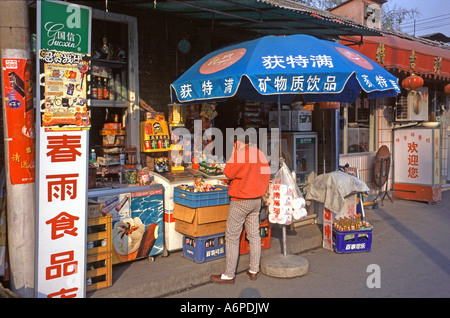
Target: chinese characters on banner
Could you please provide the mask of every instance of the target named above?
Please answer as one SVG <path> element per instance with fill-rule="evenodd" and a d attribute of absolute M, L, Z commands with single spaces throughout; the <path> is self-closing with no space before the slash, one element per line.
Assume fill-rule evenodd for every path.
<path fill-rule="evenodd" d="M 31 73 L 31 61 L 26 59 L 3 59 L 2 63 L 4 83 L 5 101 L 5 109 L 8 138 L 9 165 L 11 184 L 18 184 L 33 183 L 35 180 L 35 148 L 34 143 L 35 137 L 34 118 L 32 88 Z"/>
<path fill-rule="evenodd" d="M 90 58 L 91 8 L 85 6 L 59 1 L 43 1 L 37 1 L 37 67 L 38 87 L 36 91 L 37 109 L 36 119 L 38 138 L 38 151 L 37 165 L 38 169 L 37 208 L 36 281 L 35 285 L 36 297 L 62 298 L 85 297 L 86 257 L 86 229 L 88 146 L 88 136 L 90 124 L 89 101 L 89 87 L 91 62 Z"/>
<path fill-rule="evenodd" d="M 41 127 L 40 132 L 41 144 L 39 172 L 39 186 L 40 190 L 39 209 L 38 267 L 37 269 L 39 285 L 37 287 L 38 297 L 53 297 L 64 298 L 84 296 L 85 280 L 85 243 L 87 182 L 86 177 L 87 157 L 87 130 L 69 131 L 53 131 Z"/>
<path fill-rule="evenodd" d="M 394 154 L 395 169 L 394 170 L 394 179 L 396 183 L 420 184 L 429 185 L 439 183 L 440 173 L 440 168 L 439 159 L 440 161 L 439 151 L 440 137 L 438 129 L 403 129 L 395 131 L 394 140 L 395 149 Z"/>

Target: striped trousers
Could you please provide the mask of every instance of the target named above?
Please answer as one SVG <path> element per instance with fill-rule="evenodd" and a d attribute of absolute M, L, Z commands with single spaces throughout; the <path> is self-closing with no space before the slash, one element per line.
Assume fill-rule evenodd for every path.
<path fill-rule="evenodd" d="M 244 225 L 250 245 L 250 258 L 249 269 L 253 272 L 259 272 L 259 268 L 261 252 L 261 240 L 259 232 L 259 214 L 261 206 L 261 198 L 254 199 L 251 199 L 239 201 L 230 201 L 230 203 L 226 225 L 226 268 L 224 274 L 230 277 L 234 277 L 238 262 L 240 243 L 240 237 Z"/>

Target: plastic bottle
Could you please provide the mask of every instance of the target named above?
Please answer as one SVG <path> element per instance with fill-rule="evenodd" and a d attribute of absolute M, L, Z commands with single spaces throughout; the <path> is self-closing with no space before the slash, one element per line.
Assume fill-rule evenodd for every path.
<path fill-rule="evenodd" d="M 110 81 L 109 79 L 109 100 L 115 100 L 115 90 L 114 77 L 111 77 Z"/>
<path fill-rule="evenodd" d="M 115 88 L 116 100 L 122 100 L 121 89 L 121 87 L 120 74 L 116 74 L 115 79 L 115 83 L 114 81 Z"/>
<path fill-rule="evenodd" d="M 91 148 L 90 159 L 90 160 L 94 160 L 95 162 L 96 158 L 96 153 L 94 147 L 92 150 Z"/>
<path fill-rule="evenodd" d="M 97 87 L 98 89 L 98 98 L 99 100 L 103 99 L 103 87 L 102 82 L 100 77 L 98 77 L 98 83 L 97 81 L 98 85 Z"/>
<path fill-rule="evenodd" d="M 109 100 L 109 93 L 108 80 L 109 79 L 105 78 L 103 80 L 103 99 L 108 100 Z"/>
<path fill-rule="evenodd" d="M 92 87 L 92 91 L 91 95 L 92 99 L 98 99 L 98 87 L 97 80 L 95 77 L 93 80 Z"/>

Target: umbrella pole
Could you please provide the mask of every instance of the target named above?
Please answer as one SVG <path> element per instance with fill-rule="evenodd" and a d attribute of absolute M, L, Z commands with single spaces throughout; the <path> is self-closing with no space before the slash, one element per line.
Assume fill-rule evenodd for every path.
<path fill-rule="evenodd" d="M 326 171 L 326 164 L 325 149 L 326 151 L 325 142 L 325 115 L 324 117 L 325 112 L 326 111 L 322 110 L 322 152 L 323 168 L 323 172 L 325 175 Z"/>
<path fill-rule="evenodd" d="M 279 153 L 280 155 L 279 168 L 281 168 L 282 162 L 282 153 L 281 134 L 281 108 L 280 95 L 278 95 L 278 118 L 279 138 Z M 286 225 L 282 225 L 282 237 L 283 255 L 287 257 L 287 252 L 286 233 Z"/>

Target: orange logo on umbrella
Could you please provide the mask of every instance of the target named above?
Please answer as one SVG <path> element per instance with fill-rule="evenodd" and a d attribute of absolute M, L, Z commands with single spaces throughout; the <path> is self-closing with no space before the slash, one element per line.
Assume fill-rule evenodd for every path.
<path fill-rule="evenodd" d="M 200 68 L 199 72 L 202 74 L 211 74 L 225 69 L 232 65 L 238 61 L 244 56 L 246 52 L 246 48 L 241 48 L 221 53 L 211 58 L 203 64 Z"/>

